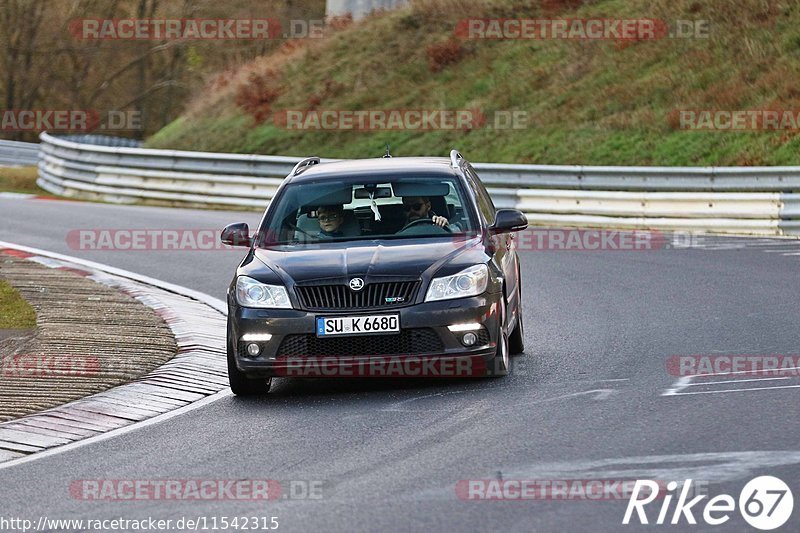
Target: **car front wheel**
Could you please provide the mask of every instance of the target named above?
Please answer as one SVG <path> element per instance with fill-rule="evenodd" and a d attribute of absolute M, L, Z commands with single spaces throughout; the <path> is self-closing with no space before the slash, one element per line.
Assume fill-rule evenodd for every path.
<path fill-rule="evenodd" d="M 521 293 L 521 289 L 519 289 L 517 301 L 517 319 L 514 331 L 511 334 L 509 338 L 510 355 L 517 355 L 524 352 L 524 329 Z"/>
<path fill-rule="evenodd" d="M 505 376 L 509 373 L 510 369 L 509 342 L 508 337 L 501 326 L 498 336 L 496 355 L 488 362 L 486 377 L 501 377 Z"/>

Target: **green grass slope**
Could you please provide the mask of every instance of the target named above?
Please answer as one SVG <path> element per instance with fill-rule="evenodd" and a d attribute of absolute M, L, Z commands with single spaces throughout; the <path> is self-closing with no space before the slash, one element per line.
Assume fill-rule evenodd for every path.
<path fill-rule="evenodd" d="M 222 73 L 198 94 L 182 116 L 148 140 L 151 147 L 261 154 L 358 158 L 380 155 L 388 142 L 396 155 L 445 155 L 455 146 L 473 161 L 561 164 L 677 165 L 763 165 L 800 164 L 798 131 L 689 131 L 676 127 L 675 110 L 682 109 L 800 109 L 800 2 L 752 0 L 627 0 L 545 0 L 530 2 L 420 0 L 406 8 L 343 27 L 323 39 L 288 42 L 279 52 L 263 57 L 233 73 Z M 661 19 L 674 29 L 677 20 L 709 20 L 707 38 L 667 38 L 651 40 L 471 40 L 456 38 L 454 30 L 459 21 L 468 17 Z M 479 128 L 462 131 L 346 131 L 290 130 L 275 124 L 275 112 L 294 110 L 479 109 L 489 118 L 498 110 L 524 111 L 528 118 L 524 129 Z"/>
<path fill-rule="evenodd" d="M 0 330 L 5 329 L 29 329 L 36 326 L 36 313 L 32 306 L 26 302 L 14 288 L 4 280 L 0 279 Z"/>

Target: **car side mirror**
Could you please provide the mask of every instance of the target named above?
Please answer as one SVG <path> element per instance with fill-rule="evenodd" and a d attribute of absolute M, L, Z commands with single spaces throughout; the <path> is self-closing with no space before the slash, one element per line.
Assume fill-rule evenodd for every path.
<path fill-rule="evenodd" d="M 488 229 L 491 234 L 496 234 L 522 231 L 528 227 L 528 221 L 526 216 L 520 211 L 516 209 L 497 209 L 495 216 L 495 221 Z"/>
<path fill-rule="evenodd" d="M 249 227 L 247 223 L 235 223 L 227 226 L 222 230 L 220 238 L 222 243 L 228 245 L 232 246 L 251 247 L 252 241 L 249 232 Z"/>

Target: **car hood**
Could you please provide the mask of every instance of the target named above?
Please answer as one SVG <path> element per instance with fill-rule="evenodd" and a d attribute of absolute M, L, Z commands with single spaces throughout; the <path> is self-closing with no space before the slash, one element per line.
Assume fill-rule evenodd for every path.
<path fill-rule="evenodd" d="M 327 243 L 323 246 L 310 248 L 280 247 L 255 249 L 255 257 L 280 277 L 288 287 L 297 283 L 328 281 L 336 283 L 349 281 L 352 277 L 361 277 L 366 282 L 395 279 L 428 279 L 444 265 L 457 268 L 488 261 L 480 238 L 464 239 L 420 239 L 413 242 L 399 241 Z"/>

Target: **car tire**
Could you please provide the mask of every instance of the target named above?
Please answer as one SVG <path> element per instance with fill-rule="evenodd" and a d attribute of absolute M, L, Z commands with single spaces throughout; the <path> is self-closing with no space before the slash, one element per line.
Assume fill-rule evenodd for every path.
<path fill-rule="evenodd" d="M 233 393 L 238 396 L 250 396 L 264 394 L 270 391 L 271 383 L 271 378 L 250 378 L 236 366 L 236 362 L 231 343 L 230 336 L 228 334 L 227 349 L 227 363 L 228 375 L 230 387 Z"/>
<path fill-rule="evenodd" d="M 517 355 L 524 352 L 524 325 L 521 295 L 521 290 L 518 289 L 517 312 L 517 322 L 514 330 L 509 337 L 509 349 L 511 355 Z"/>
<path fill-rule="evenodd" d="M 509 344 L 508 337 L 504 332 L 502 327 L 500 327 L 500 331 L 498 336 L 497 349 L 496 355 L 488 362 L 486 375 L 489 377 L 503 377 L 509 374 L 510 368 Z"/>

